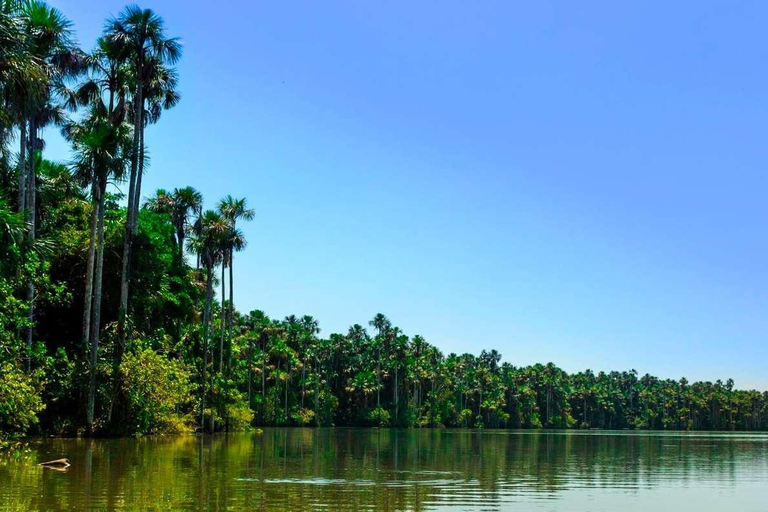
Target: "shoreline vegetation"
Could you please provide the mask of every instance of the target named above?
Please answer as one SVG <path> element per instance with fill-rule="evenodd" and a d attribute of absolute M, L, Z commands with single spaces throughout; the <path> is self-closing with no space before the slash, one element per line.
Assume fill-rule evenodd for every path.
<path fill-rule="evenodd" d="M 768 392 L 734 389 L 734 381 L 696 382 L 641 376 L 635 371 L 567 373 L 553 364 L 516 367 L 504 361 L 495 349 L 473 354 L 444 354 L 419 335 L 408 336 L 382 314 L 345 332 L 321 337 L 318 321 L 309 315 L 275 319 L 258 310 L 244 314 L 233 308 L 234 258 L 248 243 L 239 227 L 256 216 L 245 199 L 227 196 L 206 211 L 201 193 L 183 183 L 173 190 L 142 191 L 142 176 L 150 166 L 147 124 L 162 124 L 162 115 L 181 100 L 175 66 L 182 54 L 180 41 L 168 34 L 161 16 L 132 5 L 106 21 L 103 34 L 88 52 L 75 44 L 73 27 L 64 14 L 42 2 L 0 0 L 0 385 L 0 438 L 34 435 L 133 435 L 244 430 L 254 426 L 328 426 L 623 429 L 756 431 L 768 430 Z M 46 160 L 42 129 L 59 130 L 71 146 L 71 157 L 62 163 Z"/>

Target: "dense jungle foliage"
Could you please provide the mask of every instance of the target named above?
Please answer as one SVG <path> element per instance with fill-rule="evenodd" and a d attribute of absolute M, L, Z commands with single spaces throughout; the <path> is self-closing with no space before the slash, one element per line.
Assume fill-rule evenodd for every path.
<path fill-rule="evenodd" d="M 435 427 L 762 430 L 768 429 L 768 392 L 735 390 L 732 381 L 702 382 L 662 379 L 632 371 L 568 374 L 553 364 L 516 367 L 504 361 L 494 349 L 473 355 L 444 354 L 420 336 L 408 336 L 381 314 L 344 332 L 321 337 L 318 321 L 309 315 L 272 319 L 260 310 L 242 314 L 233 308 L 234 258 L 247 244 L 239 225 L 255 218 L 245 199 L 226 197 L 205 211 L 201 194 L 189 185 L 142 196 L 141 181 L 147 162 L 145 126 L 162 121 L 162 114 L 180 102 L 175 64 L 181 56 L 180 41 L 167 35 L 163 20 L 156 13 L 132 5 L 105 23 L 104 32 L 88 53 L 76 45 L 70 23 L 62 13 L 40 1 L 0 1 L 0 377 L 0 432 L 7 436 L 44 433 L 59 434 L 115 435 L 244 429 L 256 425 Z M 64 163 L 46 160 L 43 134 L 58 129 L 71 145 L 71 158 Z"/>

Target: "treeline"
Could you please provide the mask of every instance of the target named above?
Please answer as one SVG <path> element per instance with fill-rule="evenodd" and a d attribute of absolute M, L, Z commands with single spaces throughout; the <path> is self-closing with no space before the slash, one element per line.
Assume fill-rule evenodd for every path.
<path fill-rule="evenodd" d="M 380 313 L 365 325 L 353 325 L 348 332 L 321 337 L 318 322 L 310 316 L 271 319 L 258 310 L 242 316 L 233 306 L 234 258 L 247 244 L 240 225 L 255 218 L 245 199 L 226 197 L 206 211 L 201 193 L 189 186 L 142 195 L 142 177 L 149 164 L 145 127 L 180 102 L 175 64 L 181 56 L 180 42 L 166 34 L 163 20 L 152 11 L 131 6 L 105 23 L 105 31 L 88 53 L 76 45 L 70 23 L 62 13 L 39 1 L 0 3 L 0 387 L 0 434 L 17 435 L 32 433 L 115 435 L 170 432 L 238 430 L 254 425 L 531 428 L 567 428 L 717 430 L 765 430 L 768 424 L 768 393 L 734 390 L 732 381 L 694 384 L 627 372 L 569 374 L 551 364 L 518 368 L 503 362 L 497 351 L 446 356 L 419 336 L 407 336 Z M 71 158 L 59 163 L 46 160 L 42 128 L 59 129 L 71 146 Z"/>
<path fill-rule="evenodd" d="M 271 320 L 258 310 L 238 320 L 241 334 L 234 339 L 237 371 L 247 382 L 245 388 L 258 425 L 355 425 L 408 427 L 569 428 L 703 430 L 765 430 L 768 426 L 768 392 L 734 390 L 733 381 L 689 383 L 685 380 L 663 380 L 633 371 L 595 374 L 591 371 L 569 374 L 552 364 L 517 367 L 501 361 L 501 355 L 494 350 L 481 352 L 479 356 L 450 354 L 446 356 L 419 336 L 408 337 L 380 313 L 369 322 L 371 333 L 362 325 L 353 325 L 346 334 L 332 334 L 326 339 L 317 337 L 317 322 L 311 317 L 289 317 L 281 321 Z"/>

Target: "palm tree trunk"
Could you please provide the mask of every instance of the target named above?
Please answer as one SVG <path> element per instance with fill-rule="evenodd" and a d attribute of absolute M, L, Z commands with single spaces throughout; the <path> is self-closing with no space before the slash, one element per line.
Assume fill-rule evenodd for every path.
<path fill-rule="evenodd" d="M 213 394 L 214 380 L 216 374 L 215 367 L 215 344 L 211 351 L 212 353 L 212 365 L 215 368 L 212 368 L 211 375 L 210 390 Z M 211 405 L 211 414 L 209 418 L 209 424 L 210 432 L 214 434 L 215 428 L 215 420 L 213 412 L 213 402 Z M 219 361 L 219 371 L 221 368 L 221 344 L 220 342 Z M 209 312 L 209 324 L 210 324 L 212 313 Z M 213 299 L 213 292 L 211 289 L 211 304 Z M 222 303 L 224 294 L 222 289 Z M 222 266 L 222 276 L 224 271 Z M 211 267 L 211 274 L 213 269 Z M 223 317 L 222 319 L 222 326 L 223 324 Z M 223 341 L 223 335 L 222 337 L 222 343 Z"/>
<path fill-rule="evenodd" d="M 177 229 L 177 234 L 179 257 L 179 263 L 181 269 L 184 265 L 184 230 L 182 224 L 181 228 Z"/>
<path fill-rule="evenodd" d="M 253 409 L 252 394 L 252 367 L 253 345 L 253 340 L 249 338 L 248 361 L 248 399 L 249 409 Z"/>
<path fill-rule="evenodd" d="M 101 179 L 99 185 L 98 226 L 96 252 L 96 264 L 94 281 L 93 286 L 93 304 L 92 309 L 93 319 L 91 323 L 90 335 L 91 345 L 91 369 L 92 369 L 89 392 L 89 407 L 92 419 L 94 416 L 95 404 L 96 370 L 100 332 L 100 322 L 102 291 L 102 283 L 104 256 L 104 230 L 105 208 L 106 179 Z"/>
<path fill-rule="evenodd" d="M 227 375 L 229 377 L 231 372 L 232 358 L 232 348 L 233 314 L 233 260 L 233 250 L 230 248 L 229 263 L 229 295 L 228 318 L 228 339 L 227 352 L 228 356 Z"/>
<path fill-rule="evenodd" d="M 225 307 L 225 267 L 224 262 L 222 262 L 221 277 L 221 314 L 220 323 L 221 331 L 219 351 L 218 373 L 222 373 L 223 365 L 223 351 L 224 347 L 226 310 Z M 215 420 L 212 413 L 210 421 L 211 425 L 211 432 L 214 432 Z M 212 372 L 211 379 L 211 389 L 213 390 L 215 372 Z M 218 411 L 222 412 L 221 406 Z"/>
<path fill-rule="evenodd" d="M 94 271 L 95 266 L 98 225 L 100 216 L 99 211 L 101 204 L 97 180 L 94 175 L 92 182 L 92 204 L 90 238 L 85 280 L 86 284 L 84 296 L 83 319 L 83 346 L 87 348 L 91 338 L 91 330 Z M 89 434 L 93 432 L 93 428 L 95 404 L 96 351 L 91 343 L 90 350 L 89 391 L 86 414 L 86 420 Z"/>
<path fill-rule="evenodd" d="M 30 120 L 30 142 L 31 149 L 29 153 L 29 162 L 28 193 L 27 204 L 29 211 L 29 238 L 32 243 L 35 239 L 36 221 L 36 185 L 35 162 L 35 148 L 37 141 L 37 127 L 34 116 Z M 28 319 L 29 323 L 26 334 L 28 351 L 27 360 L 28 371 L 31 371 L 32 353 L 32 346 L 34 331 L 34 321 L 35 315 L 34 300 L 35 288 L 34 283 L 30 277 L 27 283 L 27 299 L 29 303 Z"/>
<path fill-rule="evenodd" d="M 99 202 L 98 186 L 95 175 L 92 180 L 92 205 L 89 246 L 86 269 L 83 311 L 82 325 L 83 329 L 83 346 L 87 348 L 90 338 L 90 333 L 92 314 L 92 306 L 93 284 L 95 261 L 96 242 L 98 226 L 99 210 Z"/>
<path fill-rule="evenodd" d="M 306 352 L 306 348 L 299 346 L 302 351 L 302 358 L 303 360 L 301 378 L 301 408 L 302 410 L 304 407 L 305 386 L 306 366 L 306 357 L 303 357 Z"/>
<path fill-rule="evenodd" d="M 26 119 L 22 119 L 20 126 L 20 137 L 19 160 L 19 171 L 18 202 L 18 210 L 20 213 L 24 211 L 26 204 L 26 161 L 25 157 L 26 153 L 27 137 L 27 124 Z"/>
<path fill-rule="evenodd" d="M 221 330 L 219 352 L 219 360 L 218 371 L 222 373 L 223 367 L 223 361 L 224 345 L 226 329 L 226 305 L 225 300 L 226 292 L 225 270 L 226 270 L 224 262 L 222 262 L 221 275 L 221 326 Z"/>
<path fill-rule="evenodd" d="M 265 424 L 266 398 L 266 381 L 265 370 L 267 355 L 266 349 L 267 347 L 267 343 L 265 340 L 262 345 L 262 353 L 261 376 L 262 383 L 261 390 L 262 394 L 261 415 L 261 420 L 262 424 Z"/>
<path fill-rule="evenodd" d="M 320 371 L 316 354 L 314 358 L 316 375 L 315 384 L 315 400 L 314 409 L 316 421 L 316 425 L 320 427 L 319 404 L 319 391 Z"/>
<path fill-rule="evenodd" d="M 290 381 L 291 374 L 289 361 L 287 361 L 286 364 L 287 376 L 285 384 L 285 411 L 284 415 L 285 419 L 285 424 L 288 425 L 288 389 Z"/>
<path fill-rule="evenodd" d="M 143 124 L 143 113 L 142 115 L 142 124 L 139 135 L 140 139 L 139 152 L 138 169 L 136 177 L 136 182 L 133 207 L 133 224 L 132 226 L 134 237 L 137 233 L 138 219 L 140 207 L 141 195 L 141 187 L 144 170 L 145 154 L 144 129 Z M 141 110 L 143 111 L 143 106 Z"/>
<path fill-rule="evenodd" d="M 202 375 L 201 382 L 202 389 L 201 398 L 201 433 L 206 429 L 204 424 L 206 373 L 208 350 L 208 341 L 210 325 L 211 308 L 213 297 L 213 267 L 206 265 L 208 270 L 206 288 L 206 297 L 204 311 L 203 351 Z"/>
<path fill-rule="evenodd" d="M 380 370 L 381 354 L 381 350 L 380 345 L 378 349 L 377 366 L 377 409 L 379 408 L 380 404 L 380 390 L 381 386 L 380 381 Z"/>
<path fill-rule="evenodd" d="M 115 365 L 119 367 L 125 347 L 125 326 L 128 304 L 130 268 L 130 264 L 133 234 L 135 196 L 138 194 L 136 189 L 140 147 L 141 143 L 141 135 L 143 124 L 143 92 L 142 81 L 138 79 L 136 89 L 136 96 L 134 100 L 134 132 L 133 149 L 131 157 L 131 164 L 125 233 L 122 259 L 120 301 L 118 312 L 118 327 L 117 344 L 115 356 Z M 143 75 L 141 61 L 139 61 L 137 77 Z"/>
<path fill-rule="evenodd" d="M 394 392 L 394 396 L 395 418 L 395 426 L 399 425 L 398 424 L 398 410 L 399 406 L 398 393 L 398 367 L 397 354 L 395 354 L 395 373 Z"/>

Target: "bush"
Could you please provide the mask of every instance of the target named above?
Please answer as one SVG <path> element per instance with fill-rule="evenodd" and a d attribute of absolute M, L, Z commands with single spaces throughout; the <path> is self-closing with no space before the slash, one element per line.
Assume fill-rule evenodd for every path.
<path fill-rule="evenodd" d="M 190 372 L 181 361 L 169 359 L 148 348 L 126 355 L 120 367 L 123 389 L 128 402 L 128 431 L 137 434 L 155 434 L 189 432 L 192 419 L 189 409 L 192 395 L 192 386 L 190 382 Z"/>
<path fill-rule="evenodd" d="M 38 423 L 37 414 L 45 408 L 36 385 L 34 381 L 16 365 L 10 362 L 2 362 L 0 366 L 0 435 L 19 436 L 26 434 L 29 429 Z"/>
<path fill-rule="evenodd" d="M 228 426 L 230 431 L 242 431 L 249 430 L 254 416 L 253 412 L 247 404 L 247 399 L 242 399 L 242 396 L 240 400 L 226 405 L 226 413 L 228 420 Z"/>
<path fill-rule="evenodd" d="M 377 426 L 384 427 L 388 427 L 390 423 L 390 414 L 387 410 L 380 406 L 369 412 L 368 418 L 372 425 Z"/>

